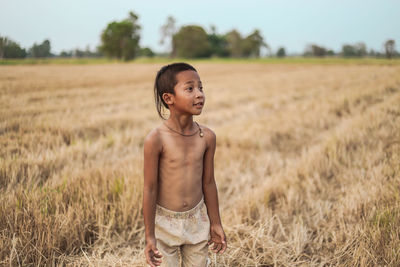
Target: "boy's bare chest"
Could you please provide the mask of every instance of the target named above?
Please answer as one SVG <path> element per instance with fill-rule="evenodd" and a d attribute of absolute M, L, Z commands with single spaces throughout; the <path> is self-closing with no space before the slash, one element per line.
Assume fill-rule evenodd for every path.
<path fill-rule="evenodd" d="M 205 139 L 199 136 L 183 137 L 167 136 L 163 141 L 163 148 L 161 158 L 161 160 L 167 163 L 190 164 L 202 163 L 204 155 L 206 148 L 206 144 Z"/>

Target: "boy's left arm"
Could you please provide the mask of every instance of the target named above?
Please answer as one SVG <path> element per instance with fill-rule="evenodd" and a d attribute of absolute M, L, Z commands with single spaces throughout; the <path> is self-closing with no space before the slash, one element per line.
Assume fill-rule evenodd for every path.
<path fill-rule="evenodd" d="M 214 245 L 212 249 L 214 253 L 223 253 L 227 246 L 226 237 L 221 223 L 219 211 L 218 196 L 217 189 L 214 177 L 214 157 L 216 146 L 216 136 L 214 132 L 209 129 L 205 130 L 205 135 L 207 146 L 204 157 L 203 168 L 203 190 L 205 202 L 207 209 L 208 214 L 210 221 L 210 239 L 208 243 L 209 245 L 213 243 Z"/>

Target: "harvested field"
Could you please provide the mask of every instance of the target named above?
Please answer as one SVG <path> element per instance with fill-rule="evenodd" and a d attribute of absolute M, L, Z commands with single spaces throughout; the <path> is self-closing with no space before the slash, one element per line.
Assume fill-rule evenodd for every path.
<path fill-rule="evenodd" d="M 211 127 L 217 135 L 217 149 L 215 157 L 215 175 L 218 187 L 222 220 L 228 240 L 228 249 L 224 255 L 211 256 L 213 266 L 399 266 L 400 256 L 400 65 L 310 64 L 218 63 L 194 62 L 203 82 L 206 98 L 204 113 L 194 120 Z M 153 80 L 161 64 L 137 64 L 0 66 L 0 265 L 11 266 L 144 266 L 144 231 L 141 210 L 143 178 L 143 141 L 146 134 L 160 122 L 154 105 Z"/>

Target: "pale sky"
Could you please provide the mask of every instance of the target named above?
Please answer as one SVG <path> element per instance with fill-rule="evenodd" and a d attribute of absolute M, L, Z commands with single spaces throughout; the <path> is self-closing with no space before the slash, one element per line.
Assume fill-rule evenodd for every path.
<path fill-rule="evenodd" d="M 215 25 L 218 33 L 225 33 L 236 28 L 244 37 L 255 29 L 259 29 L 262 35 L 275 53 L 279 46 L 284 46 L 289 54 L 302 53 L 308 44 L 314 43 L 339 52 L 343 44 L 352 44 L 363 41 L 370 50 L 383 51 L 383 43 L 390 38 L 396 40 L 396 50 L 400 51 L 400 0 L 394 0 L 249 0 L 243 1 L 215 0 L 187 1 L 179 0 L 162 1 L 150 0 L 67 0 L 0 0 L 0 36 L 9 37 L 25 48 L 31 47 L 35 42 L 40 44 L 45 38 L 50 40 L 53 53 L 77 48 L 84 49 L 89 45 L 92 50 L 100 44 L 100 34 L 110 21 L 125 19 L 132 9 L 139 17 L 139 23 L 142 27 L 140 45 L 149 47 L 158 53 L 167 49 L 159 44 L 161 26 L 165 23 L 168 16 L 174 16 L 178 27 L 190 24 L 200 25 L 210 32 L 210 26 Z"/>

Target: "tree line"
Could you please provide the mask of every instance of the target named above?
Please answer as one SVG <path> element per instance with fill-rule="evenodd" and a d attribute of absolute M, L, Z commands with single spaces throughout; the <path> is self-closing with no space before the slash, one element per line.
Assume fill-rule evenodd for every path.
<path fill-rule="evenodd" d="M 170 15 L 160 29 L 161 35 L 160 43 L 167 46 L 168 53 L 159 55 L 164 56 L 190 58 L 206 58 L 210 57 L 233 58 L 260 58 L 262 49 L 267 50 L 267 56 L 286 57 L 287 53 L 285 47 L 279 47 L 274 55 L 270 47 L 265 41 L 259 30 L 256 29 L 245 37 L 235 29 L 223 34 L 218 34 L 215 26 L 211 26 L 210 33 L 198 25 L 187 25 L 177 28 L 175 19 Z M 152 57 L 156 55 L 149 47 L 140 47 L 140 31 L 142 27 L 139 23 L 139 16 L 133 12 L 129 12 L 128 18 L 118 21 L 112 21 L 105 27 L 100 36 L 101 44 L 95 51 L 91 51 L 88 46 L 85 50 L 76 49 L 68 51 L 62 51 L 59 55 L 52 54 L 50 41 L 46 39 L 41 43 L 35 44 L 28 49 L 23 48 L 17 43 L 9 38 L 0 36 L 0 58 L 22 58 L 31 57 L 35 58 L 60 57 L 105 57 L 123 60 L 130 60 L 139 56 Z M 372 50 L 367 51 L 365 43 L 343 44 L 341 51 L 337 52 L 316 44 L 311 44 L 304 50 L 303 56 L 323 57 L 328 56 L 355 57 L 385 57 L 389 58 L 400 57 L 399 53 L 395 49 L 395 40 L 389 39 L 384 44 L 384 53 Z"/>
<path fill-rule="evenodd" d="M 336 53 L 332 50 L 329 50 L 322 46 L 314 44 L 308 46 L 305 51 L 303 55 L 304 56 L 324 57 L 325 56 L 341 56 L 346 58 L 357 57 L 367 57 L 365 56 L 374 57 L 386 57 L 390 59 L 394 57 L 399 57 L 400 55 L 395 49 L 395 41 L 389 38 L 384 44 L 384 53 L 371 49 L 368 51 L 365 43 L 361 42 L 354 44 L 344 44 L 341 51 Z"/>
<path fill-rule="evenodd" d="M 49 40 L 45 40 L 40 44 L 35 43 L 32 47 L 27 50 L 14 41 L 6 37 L 0 37 L 0 58 L 14 58 L 37 57 L 41 57 L 43 58 L 52 56 L 51 51 L 50 53 L 51 48 Z"/>

